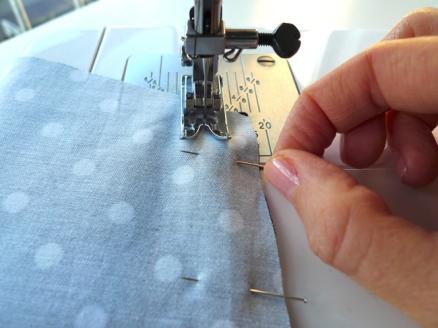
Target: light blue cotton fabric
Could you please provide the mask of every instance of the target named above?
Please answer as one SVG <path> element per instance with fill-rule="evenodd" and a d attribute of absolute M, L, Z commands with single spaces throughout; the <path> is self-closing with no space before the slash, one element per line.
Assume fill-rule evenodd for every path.
<path fill-rule="evenodd" d="M 227 142 L 217 140 L 205 133 L 195 140 L 179 140 L 179 99 L 175 96 L 127 85 L 117 81 L 86 74 L 69 67 L 36 59 L 22 59 L 0 84 L 0 327 L 284 327 L 289 325 L 285 304 L 281 299 L 250 295 L 249 287 L 281 293 L 281 276 L 274 233 L 261 189 L 258 168 L 236 166 L 235 159 L 258 161 L 258 147 L 249 119 L 236 113 L 228 115 L 233 139 Z M 196 155 L 181 152 L 182 150 L 200 153 Z"/>

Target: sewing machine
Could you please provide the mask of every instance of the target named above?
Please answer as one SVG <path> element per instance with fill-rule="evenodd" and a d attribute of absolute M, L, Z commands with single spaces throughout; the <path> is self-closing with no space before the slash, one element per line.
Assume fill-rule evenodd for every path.
<path fill-rule="evenodd" d="M 218 74 L 219 64 L 219 56 L 223 57 L 226 62 L 231 63 L 237 61 L 243 49 L 254 49 L 260 46 L 272 46 L 279 57 L 286 58 L 292 57 L 298 50 L 300 46 L 300 32 L 293 24 L 281 24 L 273 34 L 259 33 L 255 30 L 243 29 L 225 29 L 222 17 L 222 0 L 196 0 L 190 12 L 186 35 L 182 49 L 182 66 L 192 66 L 192 75 L 183 75 L 181 98 L 182 102 L 182 116 L 181 137 L 186 138 L 193 138 L 199 133 L 202 127 L 208 128 L 218 139 L 226 139 L 230 137 L 224 106 L 223 81 L 223 75 L 229 75 L 229 70 Z M 256 76 L 244 76 L 244 81 L 251 83 L 258 80 Z M 257 62 L 262 63 L 262 59 L 257 58 Z"/>
<path fill-rule="evenodd" d="M 227 139 L 231 137 L 227 126 L 226 111 L 236 111 L 250 116 L 259 141 L 261 162 L 264 162 L 271 157 L 283 123 L 298 96 L 298 92 L 292 72 L 286 59 L 296 54 L 301 44 L 299 31 L 293 24 L 283 23 L 272 33 L 261 33 L 254 29 L 226 29 L 222 17 L 222 0 L 196 0 L 189 13 L 186 35 L 182 38 L 183 42 L 181 55 L 144 54 L 131 56 L 127 62 L 122 79 L 127 82 L 181 95 L 181 138 L 195 138 L 204 127 L 219 139 Z M 260 46 L 270 46 L 277 54 L 241 54 L 244 49 L 256 49 Z"/>
<path fill-rule="evenodd" d="M 159 16 L 159 22 L 146 28 L 135 26 L 112 26 L 90 29 L 79 28 L 64 30 L 54 28 L 50 34 L 41 34 L 30 42 L 31 48 L 26 54 L 68 64 L 93 73 L 143 86 L 183 95 L 181 83 L 183 75 L 193 76 L 193 67 L 181 66 L 181 36 L 187 34 L 187 24 L 180 31 L 176 28 L 186 22 L 190 4 L 178 1 L 171 4 L 154 5 L 154 11 L 161 7 L 162 13 L 142 13 L 141 22 L 153 22 L 153 16 Z M 222 94 L 224 109 L 248 113 L 258 136 L 262 161 L 271 156 L 274 145 L 285 119 L 298 95 L 297 86 L 305 86 L 356 53 L 382 38 L 385 31 L 317 31 L 302 31 L 302 47 L 295 57 L 287 61 L 270 52 L 268 48 L 249 50 L 232 63 L 219 58 L 218 73 L 222 78 Z M 266 192 L 271 214 L 278 221 L 277 235 L 284 274 L 285 294 L 307 297 L 309 304 L 288 302 L 289 311 L 300 327 L 372 327 L 377 326 L 414 328 L 418 326 L 389 305 L 379 300 L 341 274 L 323 264 L 310 251 L 300 221 L 289 204 L 274 190 L 268 188 Z M 343 167 L 356 178 L 382 195 L 396 214 L 417 218 L 425 224 L 437 210 L 438 183 L 420 191 L 402 185 L 389 168 L 387 159 L 384 155 L 372 168 L 365 170 L 350 170 L 339 159 L 337 138 L 326 154 L 327 159 Z M 231 9 L 225 20 L 250 25 L 265 25 L 265 8 L 258 14 L 248 15 L 247 10 L 258 6 L 253 0 L 225 3 Z M 96 3 L 96 9 L 91 8 L 93 20 L 103 10 Z M 177 13 L 177 19 L 168 13 Z M 229 18 L 234 15 L 234 21 Z"/>

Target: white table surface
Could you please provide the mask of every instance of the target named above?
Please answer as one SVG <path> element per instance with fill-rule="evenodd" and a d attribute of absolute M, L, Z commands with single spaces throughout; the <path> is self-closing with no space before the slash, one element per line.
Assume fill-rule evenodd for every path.
<path fill-rule="evenodd" d="M 254 27 L 272 29 L 283 21 L 294 22 L 300 29 L 308 31 L 303 33 L 303 46 L 300 52 L 291 62 L 299 84 L 305 86 L 360 50 L 376 41 L 407 12 L 417 7 L 438 5 L 438 1 L 386 0 L 335 0 L 291 1 L 273 0 L 224 0 L 224 20 L 228 27 Z M 292 207 L 274 190 L 268 187 L 267 196 L 272 214 L 277 224 L 278 238 L 283 268 L 286 279 L 286 294 L 309 297 L 311 304 L 289 303 L 289 309 L 299 327 L 418 327 L 389 305 L 377 299 L 339 273 L 320 262 L 309 250 L 302 226 Z M 80 59 L 92 55 L 92 47 L 97 41 L 101 29 L 105 26 L 119 25 L 124 26 L 173 27 L 181 31 L 187 19 L 188 9 L 192 4 L 191 0 L 150 1 L 146 0 L 102 0 L 81 10 L 62 17 L 16 38 L 0 44 L 0 75 L 15 57 L 37 52 L 43 57 L 56 59 L 60 52 L 72 53 L 67 63 L 85 69 L 89 62 Z M 381 194 L 396 213 L 406 215 L 413 214 L 418 215 L 423 219 L 437 210 L 438 184 L 418 192 L 402 185 L 387 169 L 349 172 Z M 70 48 L 73 40 L 82 39 L 84 56 L 76 56 Z M 333 148 L 331 152 L 332 160 L 336 162 L 337 151 Z M 350 31 L 334 31 L 346 28 Z M 105 68 L 100 69 L 105 76 Z"/>

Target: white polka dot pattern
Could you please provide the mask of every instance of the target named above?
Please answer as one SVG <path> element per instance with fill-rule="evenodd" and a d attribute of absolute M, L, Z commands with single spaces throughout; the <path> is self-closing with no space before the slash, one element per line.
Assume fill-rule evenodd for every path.
<path fill-rule="evenodd" d="M 0 111 L 3 124 L 0 133 L 0 240 L 0 268 L 6 268 L 0 284 L 0 321 L 25 326 L 93 328 L 121 327 L 177 327 L 182 326 L 228 328 L 240 326 L 284 327 L 288 322 L 284 304 L 248 294 L 248 286 L 276 290 L 279 268 L 274 235 L 258 179 L 249 179 L 239 166 L 234 165 L 233 159 L 250 159 L 258 155 L 251 121 L 236 113 L 230 113 L 228 120 L 233 139 L 221 143 L 206 130 L 194 140 L 180 140 L 179 129 L 169 127 L 180 122 L 178 95 L 140 88 L 42 60 L 27 60 L 8 76 L 7 83 L 0 86 Z M 267 316 L 254 316 L 254 308 L 262 306 Z M 178 77 L 170 73 L 169 82 L 176 83 Z M 11 312 L 10 300 L 20 300 Z M 13 280 L 12 289 L 1 286 Z M 148 77 L 146 83 L 155 84 L 153 77 Z M 180 152 L 197 151 L 199 155 Z M 249 191 L 254 197 L 241 195 Z"/>
<path fill-rule="evenodd" d="M 124 201 L 123 201 L 116 203 L 111 206 L 108 211 L 108 217 L 113 223 L 118 224 L 124 224 L 129 222 L 133 219 L 135 215 L 135 211 L 132 205 Z"/>
<path fill-rule="evenodd" d="M 106 100 L 101 101 L 99 105 L 99 107 L 102 112 L 109 113 L 115 113 L 117 110 L 119 106 L 119 101 L 116 99 L 104 99 Z"/>
<path fill-rule="evenodd" d="M 102 307 L 98 305 L 87 305 L 82 309 L 76 317 L 74 325 L 75 328 L 103 328 L 107 326 L 108 320 L 108 316 Z"/>
<path fill-rule="evenodd" d="M 153 138 L 153 133 L 151 130 L 147 129 L 142 129 L 135 132 L 135 133 L 132 138 L 133 143 L 136 144 L 146 144 L 150 142 Z"/>
<path fill-rule="evenodd" d="M 232 149 L 241 150 L 245 148 L 247 146 L 248 142 L 247 138 L 243 136 L 237 135 L 234 136 L 233 135 L 229 142 Z"/>
<path fill-rule="evenodd" d="M 244 227 L 244 221 L 241 215 L 238 211 L 234 210 L 224 210 L 224 211 L 220 213 L 218 220 L 221 227 L 226 231 L 230 233 L 234 233 L 239 231 L 240 230 Z"/>
<path fill-rule="evenodd" d="M 21 212 L 28 204 L 29 202 L 29 197 L 26 193 L 22 192 L 15 192 L 10 194 L 2 201 L 3 210 L 9 213 L 14 214 Z"/>
<path fill-rule="evenodd" d="M 180 167 L 175 170 L 172 176 L 172 180 L 175 184 L 180 185 L 182 185 L 190 183 L 194 178 L 195 174 L 193 168 L 190 166 L 186 165 Z"/>
<path fill-rule="evenodd" d="M 162 282 L 169 282 L 173 281 L 178 278 L 181 274 L 182 270 L 182 266 L 179 260 L 173 256 L 168 255 L 159 259 L 156 263 L 154 269 L 154 274 L 156 279 Z"/>
<path fill-rule="evenodd" d="M 64 129 L 63 125 L 61 123 L 55 122 L 51 122 L 44 125 L 40 132 L 41 136 L 49 138 L 54 138 L 58 137 L 63 133 Z"/>
<path fill-rule="evenodd" d="M 74 164 L 73 169 L 73 174 L 79 176 L 87 176 L 93 174 L 95 170 L 96 166 L 94 162 L 94 161 L 87 159 L 82 159 Z"/>
<path fill-rule="evenodd" d="M 55 243 L 49 243 L 44 245 L 37 249 L 34 259 L 37 267 L 42 270 L 46 270 L 56 265 L 62 260 L 63 256 L 63 250 L 61 246 Z"/>
<path fill-rule="evenodd" d="M 35 92 L 33 89 L 27 88 L 23 88 L 16 92 L 15 97 L 16 100 L 20 102 L 27 102 L 31 100 L 35 97 Z"/>

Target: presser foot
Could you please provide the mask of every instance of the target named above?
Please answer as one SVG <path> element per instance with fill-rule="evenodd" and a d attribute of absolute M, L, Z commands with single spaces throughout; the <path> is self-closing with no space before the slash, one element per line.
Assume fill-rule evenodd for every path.
<path fill-rule="evenodd" d="M 217 78 L 217 83 L 214 83 L 213 97 L 209 99 L 207 103 L 198 103 L 196 102 L 202 99 L 195 99 L 193 88 L 192 77 L 187 75 L 182 76 L 181 91 L 181 139 L 192 139 L 199 135 L 202 129 L 207 128 L 217 139 L 224 140 L 231 138 L 229 133 L 226 116 L 223 104 L 221 86 L 221 79 Z"/>

